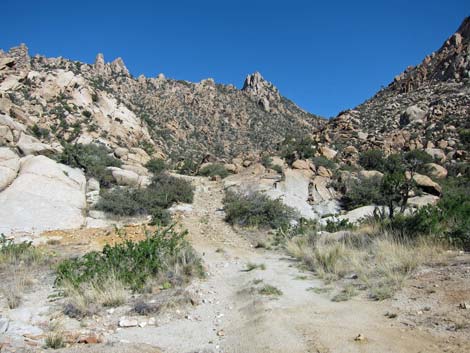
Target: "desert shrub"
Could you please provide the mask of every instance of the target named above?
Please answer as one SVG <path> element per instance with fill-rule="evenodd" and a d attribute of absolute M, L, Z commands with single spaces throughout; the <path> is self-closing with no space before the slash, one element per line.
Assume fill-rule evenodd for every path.
<path fill-rule="evenodd" d="M 382 227 L 391 229 L 396 234 L 405 239 L 413 239 L 423 236 L 429 237 L 466 250 L 470 250 L 470 182 L 465 178 L 449 178 L 444 185 L 443 196 L 438 202 L 436 206 L 429 205 L 421 208 L 409 215 L 398 214 L 392 219 L 382 220 Z"/>
<path fill-rule="evenodd" d="M 404 160 L 408 163 L 412 165 L 420 165 L 428 163 L 432 163 L 434 161 L 432 157 L 427 153 L 423 150 L 419 150 L 417 149 L 405 153 L 404 156 Z"/>
<path fill-rule="evenodd" d="M 381 187 L 382 181 L 380 177 L 374 177 L 365 179 L 361 180 L 357 179 L 352 179 L 348 181 L 347 192 L 344 196 L 341 201 L 343 205 L 347 210 L 351 210 L 360 207 L 373 204 L 380 204 L 382 201 L 381 191 Z"/>
<path fill-rule="evenodd" d="M 200 164 L 197 161 L 195 157 L 192 156 L 186 157 L 178 168 L 178 173 L 185 175 L 195 175 L 197 172 Z"/>
<path fill-rule="evenodd" d="M 290 166 L 295 160 L 302 159 L 307 159 L 313 157 L 316 151 L 316 144 L 311 137 L 304 137 L 297 138 L 286 138 L 282 143 L 280 147 L 281 156 L 285 159 Z"/>
<path fill-rule="evenodd" d="M 148 187 L 143 189 L 127 188 L 118 188 L 108 191 L 103 192 L 99 201 L 94 208 L 120 216 L 131 216 L 148 214 L 152 216 L 152 223 L 157 224 L 168 224 L 170 220 L 170 216 L 166 209 L 178 202 L 192 203 L 194 194 L 194 189 L 189 181 L 166 174 L 162 173 L 155 176 L 152 182 Z"/>
<path fill-rule="evenodd" d="M 48 129 L 39 127 L 37 124 L 34 124 L 31 128 L 31 130 L 34 136 L 40 139 L 43 138 L 47 139 L 50 135 L 50 131 Z"/>
<path fill-rule="evenodd" d="M 465 147 L 469 147 L 470 145 L 470 129 L 463 129 L 459 131 L 459 136 L 462 143 Z"/>
<path fill-rule="evenodd" d="M 102 186 L 109 186 L 112 184 L 113 180 L 111 173 L 106 167 L 121 167 L 122 162 L 112 156 L 107 148 L 101 145 L 91 144 L 86 145 L 80 144 L 71 144 L 65 143 L 63 151 L 57 158 L 58 162 L 74 167 L 83 169 L 85 173 L 88 177 L 92 177 L 98 180 Z"/>
<path fill-rule="evenodd" d="M 444 234 L 447 241 L 466 250 L 470 250 L 470 178 L 461 177 L 459 178 L 449 178 L 445 184 L 444 182 L 443 195 L 437 204 L 445 229 Z"/>
<path fill-rule="evenodd" d="M 272 168 L 272 158 L 268 155 L 263 155 L 261 159 L 261 163 L 264 167 L 268 168 Z"/>
<path fill-rule="evenodd" d="M 327 220 L 327 224 L 324 227 L 325 230 L 332 233 L 344 230 L 351 230 L 355 228 L 355 226 L 346 219 L 336 221 L 332 220 Z"/>
<path fill-rule="evenodd" d="M 220 176 L 222 179 L 226 177 L 230 174 L 225 168 L 222 164 L 215 163 L 204 166 L 202 169 L 199 170 L 198 174 L 202 176 L 211 177 L 216 176 Z"/>
<path fill-rule="evenodd" d="M 283 204 L 279 199 L 273 200 L 263 194 L 255 192 L 247 194 L 242 194 L 228 191 L 224 199 L 224 208 L 226 215 L 226 221 L 231 224 L 235 225 L 254 227 L 266 227 L 275 229 L 288 226 L 290 221 L 295 217 L 295 213 L 293 209 Z"/>
<path fill-rule="evenodd" d="M 201 260 L 195 254 L 189 244 L 185 241 L 186 231 L 176 231 L 173 226 L 164 228 L 159 228 L 153 233 L 148 233 L 146 239 L 139 242 L 133 242 L 127 239 L 122 243 L 106 245 L 101 252 L 94 251 L 77 258 L 64 260 L 58 265 L 56 282 L 60 285 L 65 284 L 79 289 L 82 284 L 104 281 L 112 276 L 117 280 L 135 290 L 141 290 L 148 280 L 169 272 L 182 275 L 203 275 Z"/>
<path fill-rule="evenodd" d="M 368 150 L 361 153 L 359 157 L 359 163 L 364 169 L 369 170 L 375 170 L 382 171 L 384 170 L 385 158 L 383 151 L 379 149 L 371 149 L 373 150 Z"/>
<path fill-rule="evenodd" d="M 446 166 L 446 167 L 448 171 L 448 176 L 451 177 L 461 176 L 466 178 L 469 179 L 470 177 L 470 163 L 464 162 L 459 162 L 455 163 L 451 163 L 447 165 Z"/>
<path fill-rule="evenodd" d="M 315 157 L 311 158 L 312 163 L 317 167 L 322 166 L 331 170 L 333 170 L 337 168 L 337 164 L 323 156 L 317 156 L 319 157 Z"/>
<path fill-rule="evenodd" d="M 167 169 L 167 167 L 165 162 L 163 159 L 159 159 L 155 158 L 148 161 L 145 166 L 148 170 L 154 174 L 158 174 L 161 173 Z"/>

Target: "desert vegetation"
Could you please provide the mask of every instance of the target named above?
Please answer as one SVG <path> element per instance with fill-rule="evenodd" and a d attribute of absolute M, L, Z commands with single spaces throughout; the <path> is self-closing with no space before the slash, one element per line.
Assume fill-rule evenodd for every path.
<path fill-rule="evenodd" d="M 151 285 L 161 285 L 165 288 L 184 285 L 190 279 L 194 277 L 202 277 L 204 273 L 201 260 L 184 238 L 188 232 L 175 230 L 174 226 L 159 228 L 153 232 L 148 231 L 144 240 L 136 242 L 126 239 L 114 245 L 105 245 L 102 251 L 96 251 L 90 252 L 80 257 L 64 260 L 58 265 L 56 283 L 62 288 L 67 299 L 64 308 L 64 313 L 71 317 L 78 318 L 94 314 L 102 307 L 114 307 L 124 304 L 132 292 L 144 293 Z"/>
<path fill-rule="evenodd" d="M 230 192 L 226 193 L 224 200 L 224 208 L 226 215 L 226 221 L 231 224 L 240 226 L 251 227 L 270 228 L 274 229 L 287 226 L 291 220 L 297 217 L 293 209 L 283 204 L 280 199 L 272 200 L 267 196 L 256 192 L 245 194 Z"/>
<path fill-rule="evenodd" d="M 170 223 L 171 218 L 167 208 L 178 202 L 190 203 L 193 201 L 194 189 L 190 182 L 180 178 L 164 173 L 161 173 L 154 176 L 151 184 L 143 189 L 126 187 L 116 188 L 109 190 L 103 192 L 99 201 L 96 206 L 96 209 L 120 216 L 151 215 L 153 224 L 166 224 Z"/>

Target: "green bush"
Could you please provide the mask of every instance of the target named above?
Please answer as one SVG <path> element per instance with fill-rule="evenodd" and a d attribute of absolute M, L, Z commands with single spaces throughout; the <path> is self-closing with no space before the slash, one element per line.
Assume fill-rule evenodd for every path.
<path fill-rule="evenodd" d="M 71 144 L 65 143 L 63 151 L 57 158 L 58 162 L 74 167 L 83 169 L 87 177 L 92 177 L 98 180 L 102 186 L 110 186 L 114 180 L 110 172 L 106 167 L 120 167 L 123 163 L 112 156 L 107 148 L 101 145 L 90 144 L 86 145 L 80 144 Z"/>
<path fill-rule="evenodd" d="M 436 206 L 429 205 L 421 208 L 410 215 L 397 214 L 393 219 L 382 220 L 382 226 L 391 228 L 403 238 L 415 238 L 419 236 L 425 236 L 440 240 L 452 245 L 470 251 L 470 183 L 468 179 L 462 178 L 450 178 L 444 186 L 443 195 Z"/>
<path fill-rule="evenodd" d="M 261 164 L 266 168 L 272 168 L 272 158 L 268 155 L 263 155 L 261 159 Z"/>
<path fill-rule="evenodd" d="M 143 189 L 125 188 L 118 188 L 104 192 L 95 207 L 97 209 L 120 216 L 131 216 L 148 214 L 152 216 L 152 223 L 157 224 L 168 224 L 170 220 L 170 216 L 166 209 L 178 202 L 192 203 L 194 194 L 194 189 L 190 182 L 167 174 L 159 174 L 154 177 L 152 182 L 148 187 Z"/>
<path fill-rule="evenodd" d="M 187 175 L 194 175 L 196 174 L 199 167 L 199 163 L 197 163 L 193 157 L 187 157 L 189 158 L 185 158 L 181 165 L 179 166 L 178 171 L 180 174 Z"/>
<path fill-rule="evenodd" d="M 333 170 L 337 168 L 337 164 L 323 156 L 317 156 L 319 157 L 315 157 L 311 158 L 312 163 L 317 167 L 322 166 L 331 170 Z"/>
<path fill-rule="evenodd" d="M 293 209 L 283 204 L 280 199 L 272 200 L 268 196 L 255 192 L 248 194 L 243 194 L 231 192 L 227 192 L 224 199 L 224 208 L 226 215 L 226 221 L 231 224 L 235 225 L 254 227 L 265 227 L 274 229 L 282 227 L 288 227 L 290 221 L 296 217 L 296 215 Z"/>
<path fill-rule="evenodd" d="M 162 159 L 152 159 L 148 161 L 145 166 L 148 170 L 154 174 L 159 174 L 166 170 L 167 168 L 165 161 Z"/>
<path fill-rule="evenodd" d="M 302 159 L 307 159 L 313 157 L 316 151 L 316 144 L 311 137 L 302 137 L 297 139 L 295 138 L 286 138 L 283 142 L 280 147 L 281 156 L 285 159 L 290 166 L 295 160 Z"/>
<path fill-rule="evenodd" d="M 353 179 L 348 181 L 346 187 L 347 193 L 343 197 L 341 201 L 343 205 L 347 210 L 351 210 L 356 208 L 373 204 L 381 204 L 382 202 L 381 187 L 382 181 L 380 177 L 371 177 L 373 178 L 362 179 L 364 180 Z"/>
<path fill-rule="evenodd" d="M 459 136 L 462 143 L 465 147 L 469 147 L 470 145 L 470 129 L 463 129 L 459 131 Z"/>
<path fill-rule="evenodd" d="M 324 227 L 324 229 L 328 232 L 332 233 L 344 230 L 350 230 L 354 229 L 354 225 L 347 220 L 348 219 L 345 219 L 336 221 L 328 220 L 327 219 L 327 223 Z"/>
<path fill-rule="evenodd" d="M 372 149 L 374 150 L 369 150 L 361 153 L 359 157 L 359 163 L 363 168 L 367 170 L 371 170 L 384 171 L 385 159 L 385 157 L 383 151 L 378 149 Z"/>
<path fill-rule="evenodd" d="M 230 174 L 225 168 L 222 164 L 213 163 L 215 164 L 210 164 L 204 167 L 200 170 L 198 174 L 202 176 L 211 177 L 216 176 L 220 176 L 222 179 L 226 177 Z"/>
<path fill-rule="evenodd" d="M 123 243 L 112 245 L 106 245 L 101 252 L 94 251 L 88 253 L 81 257 L 62 261 L 57 268 L 57 284 L 67 284 L 79 288 L 81 284 L 95 282 L 106 279 L 112 276 L 134 290 L 141 290 L 149 279 L 156 277 L 160 274 L 165 273 L 172 268 L 181 267 L 186 275 L 202 275 L 203 271 L 201 262 L 192 249 L 184 239 L 187 233 L 175 231 L 171 226 L 166 228 L 161 228 L 152 234 L 148 234 L 145 240 L 136 243 L 126 239 Z"/>

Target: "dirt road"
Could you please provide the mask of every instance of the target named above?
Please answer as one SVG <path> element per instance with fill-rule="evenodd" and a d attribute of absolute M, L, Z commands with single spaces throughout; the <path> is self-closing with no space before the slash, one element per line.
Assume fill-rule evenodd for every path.
<path fill-rule="evenodd" d="M 439 339 L 423 331 L 410 329 L 396 320 L 387 318 L 385 314 L 390 308 L 390 302 L 374 302 L 359 297 L 342 303 L 331 302 L 329 294 L 317 294 L 311 288 L 319 288 L 324 285 L 310 274 L 301 272 L 294 261 L 281 253 L 253 248 L 250 243 L 223 221 L 222 205 L 223 189 L 221 184 L 197 177 L 195 200 L 191 210 L 181 214 L 181 224 L 189 230 L 189 240 L 203 257 L 209 273 L 208 278 L 191 285 L 191 289 L 200 296 L 201 303 L 183 317 L 158 327 L 133 328 L 118 331 L 113 338 L 124 342 L 140 342 L 160 347 L 164 352 L 227 352 L 231 353 L 294 352 L 369 352 L 373 353 L 384 352 L 442 352 Z M 258 291 L 266 285 L 273 286 L 281 291 L 283 295 L 275 296 L 263 295 Z M 245 270 L 248 263 L 264 265 L 265 269 Z M 364 340 L 354 340 L 360 333 Z"/>

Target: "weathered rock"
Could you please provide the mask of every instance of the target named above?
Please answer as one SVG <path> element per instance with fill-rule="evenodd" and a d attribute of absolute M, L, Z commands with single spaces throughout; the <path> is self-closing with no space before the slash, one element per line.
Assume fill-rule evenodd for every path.
<path fill-rule="evenodd" d="M 410 124 L 421 124 L 424 122 L 424 118 L 426 114 L 426 112 L 415 105 L 408 107 L 405 111 L 400 117 L 400 121 L 399 122 L 401 126 L 404 126 Z"/>
<path fill-rule="evenodd" d="M 317 217 L 310 206 L 307 201 L 309 198 L 309 188 L 310 178 L 304 175 L 303 170 L 298 170 L 286 169 L 284 172 L 284 180 L 278 183 L 276 188 L 265 193 L 272 198 L 282 198 L 283 203 L 293 208 L 303 217 L 309 219 L 316 219 Z"/>
<path fill-rule="evenodd" d="M 45 230 L 78 228 L 83 225 L 84 221 L 83 211 L 86 206 L 84 187 L 81 183 L 65 174 L 60 164 L 44 156 L 29 156 L 21 159 L 21 166 L 18 176 L 4 191 L 0 192 L 0 233 L 11 234 L 17 231 L 24 232 L 38 233 Z M 82 172 L 75 170 L 78 175 Z"/>
<path fill-rule="evenodd" d="M 120 319 L 118 324 L 120 328 L 121 327 L 125 328 L 134 327 L 138 326 L 138 320 L 136 319 L 123 317 L 123 318 Z"/>
<path fill-rule="evenodd" d="M 135 187 L 139 186 L 139 175 L 133 171 L 125 170 L 116 167 L 112 167 L 108 169 L 110 169 L 113 177 L 118 185 L 123 186 L 128 186 Z"/>
<path fill-rule="evenodd" d="M 424 195 L 420 196 L 417 196 L 413 197 L 408 200 L 408 205 L 411 207 L 419 208 L 428 205 L 435 205 L 439 201 L 439 197 L 434 195 Z"/>
<path fill-rule="evenodd" d="M 426 148 L 425 151 L 427 153 L 432 157 L 441 161 L 442 162 L 446 160 L 446 154 L 441 149 L 437 148 Z"/>
<path fill-rule="evenodd" d="M 297 160 L 293 162 L 292 167 L 294 169 L 305 170 L 310 170 L 308 162 L 304 160 Z"/>
<path fill-rule="evenodd" d="M 447 169 L 435 163 L 426 163 L 424 167 L 426 168 L 428 175 L 438 179 L 442 179 L 446 178 L 448 173 Z"/>
<path fill-rule="evenodd" d="M 16 177 L 20 167 L 20 160 L 17 154 L 5 147 L 0 147 L 0 192 L 4 190 Z"/>
<path fill-rule="evenodd" d="M 231 163 L 226 163 L 228 164 L 224 164 L 224 166 L 225 170 L 226 170 L 231 173 L 237 173 L 238 171 L 238 169 L 236 165 Z"/>
<path fill-rule="evenodd" d="M 328 169 L 323 166 L 319 166 L 317 169 L 317 175 L 324 177 L 330 177 L 332 176 L 332 172 Z"/>
<path fill-rule="evenodd" d="M 99 181 L 94 178 L 90 178 L 87 183 L 87 192 L 98 191 L 100 191 L 100 185 Z"/>
<path fill-rule="evenodd" d="M 22 133 L 18 142 L 17 147 L 23 155 L 51 154 L 53 151 L 52 147 L 41 142 L 37 139 L 29 135 Z"/>
<path fill-rule="evenodd" d="M 381 178 L 383 177 L 383 173 L 380 172 L 375 170 L 363 170 L 358 173 L 360 178 L 365 179 L 377 178 Z"/>
<path fill-rule="evenodd" d="M 416 173 L 416 174 L 413 175 L 413 179 L 416 183 L 417 186 L 424 191 L 428 193 L 433 195 L 440 196 L 442 191 L 442 189 L 440 185 L 435 182 L 430 178 L 427 176 Z"/>
<path fill-rule="evenodd" d="M 319 152 L 321 155 L 330 160 L 333 160 L 337 154 L 338 152 L 328 147 L 324 146 L 322 146 L 321 148 L 320 146 Z"/>

